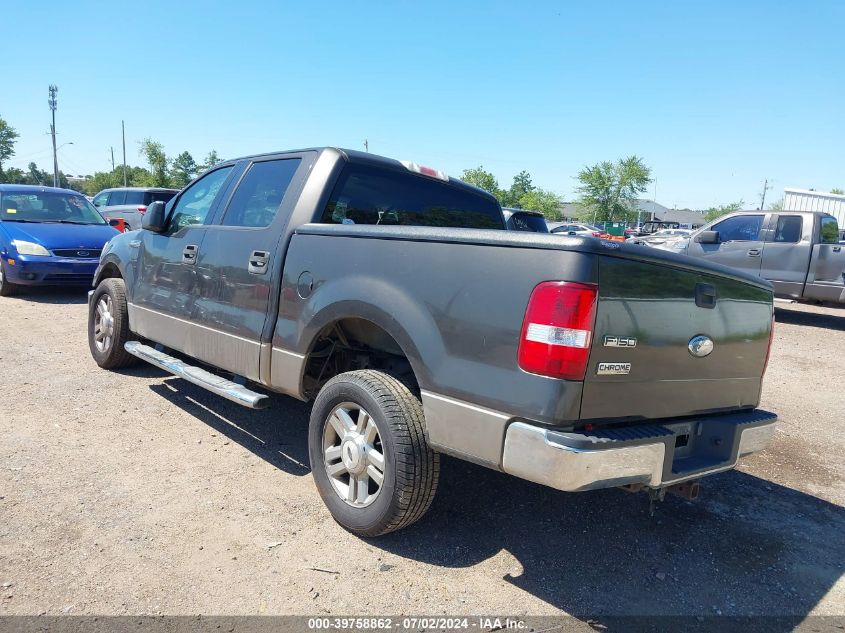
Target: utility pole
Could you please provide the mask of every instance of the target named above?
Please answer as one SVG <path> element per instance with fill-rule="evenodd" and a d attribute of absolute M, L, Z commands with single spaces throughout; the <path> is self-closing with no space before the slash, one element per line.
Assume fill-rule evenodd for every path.
<path fill-rule="evenodd" d="M 365 138 L 364 143 L 365 152 L 369 152 L 368 145 L 368 140 L 366 139 Z"/>
<path fill-rule="evenodd" d="M 57 104 L 57 86 L 52 84 L 48 88 L 49 94 L 48 104 L 52 114 L 51 134 L 52 138 L 54 170 L 53 187 L 59 187 L 59 178 L 57 156 L 55 122 L 55 115 Z"/>
<path fill-rule="evenodd" d="M 125 137 L 125 127 L 123 119 L 121 123 L 122 125 L 122 132 L 123 154 L 123 169 L 124 183 L 124 187 L 128 187 L 127 172 L 126 156 Z"/>
<path fill-rule="evenodd" d="M 765 203 L 766 191 L 771 188 L 768 184 L 767 177 L 764 182 L 764 185 L 761 197 L 761 203 L 760 210 L 764 210 L 765 208 Z"/>
<path fill-rule="evenodd" d="M 110 147 L 111 157 L 112 171 L 114 171 L 115 167 L 114 156 L 113 147 Z"/>

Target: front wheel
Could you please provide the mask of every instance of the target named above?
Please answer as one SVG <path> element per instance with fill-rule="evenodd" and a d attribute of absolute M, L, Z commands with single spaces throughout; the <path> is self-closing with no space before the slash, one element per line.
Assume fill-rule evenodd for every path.
<path fill-rule="evenodd" d="M 125 282 L 119 278 L 107 278 L 97 286 L 89 306 L 88 334 L 89 346 L 93 358 L 102 369 L 115 369 L 128 367 L 137 363 L 139 359 L 125 351 L 124 344 L 130 340 L 129 322 L 125 286 Z"/>
<path fill-rule="evenodd" d="M 5 271 L 2 262 L 0 262 L 0 296 L 12 296 L 18 293 L 20 286 L 9 281 L 5 274 Z"/>
<path fill-rule="evenodd" d="M 420 401 L 402 382 L 385 373 L 371 370 L 359 370 L 338 375 L 325 384 L 315 400 L 309 427 L 309 451 L 312 473 L 318 490 L 334 519 L 343 527 L 356 535 L 368 537 L 377 536 L 406 527 L 422 517 L 433 501 L 439 477 L 439 455 L 430 448 L 426 440 L 423 410 Z"/>

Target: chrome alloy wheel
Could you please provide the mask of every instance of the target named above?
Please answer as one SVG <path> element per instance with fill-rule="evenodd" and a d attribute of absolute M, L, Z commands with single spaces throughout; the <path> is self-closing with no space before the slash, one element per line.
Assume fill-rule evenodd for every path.
<path fill-rule="evenodd" d="M 342 403 L 333 410 L 324 426 L 322 443 L 325 469 L 333 488 L 340 498 L 349 505 L 358 508 L 365 507 L 374 502 L 381 490 L 385 474 L 385 461 L 383 448 L 380 436 L 374 420 L 363 408 L 351 403 Z"/>
<path fill-rule="evenodd" d="M 105 294 L 100 297 L 97 304 L 94 319 L 94 329 L 95 345 L 98 351 L 102 353 L 110 351 L 114 335 L 113 301 L 109 295 Z"/>

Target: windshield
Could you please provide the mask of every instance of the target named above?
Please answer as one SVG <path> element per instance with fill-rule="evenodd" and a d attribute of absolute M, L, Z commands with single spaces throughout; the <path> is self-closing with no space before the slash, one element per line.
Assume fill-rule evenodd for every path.
<path fill-rule="evenodd" d="M 92 224 L 101 225 L 106 223 L 102 216 L 95 209 L 88 200 L 81 195 L 57 192 L 38 192 L 22 192 L 4 193 L 0 199 L 0 221 L 15 222 Z"/>

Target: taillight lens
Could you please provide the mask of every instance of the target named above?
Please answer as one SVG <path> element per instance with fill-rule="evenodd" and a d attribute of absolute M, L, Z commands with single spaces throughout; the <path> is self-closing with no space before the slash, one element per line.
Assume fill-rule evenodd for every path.
<path fill-rule="evenodd" d="M 137 211 L 143 214 L 146 212 L 147 208 L 147 206 L 143 206 L 143 205 L 137 207 Z"/>
<path fill-rule="evenodd" d="M 775 322 L 774 311 L 773 311 L 771 323 L 770 335 L 766 354 L 763 371 L 763 376 L 764 376 L 768 366 L 774 335 L 774 328 Z"/>
<path fill-rule="evenodd" d="M 583 380 L 586 372 L 596 308 L 597 289 L 595 285 L 570 282 L 543 282 L 534 288 L 525 313 L 518 354 L 518 364 L 523 371 L 568 380 Z"/>

